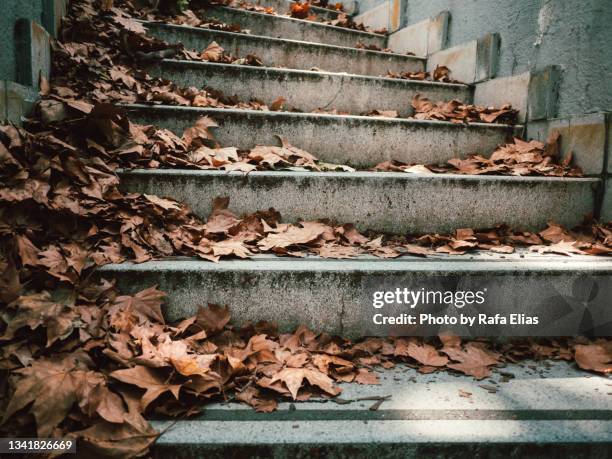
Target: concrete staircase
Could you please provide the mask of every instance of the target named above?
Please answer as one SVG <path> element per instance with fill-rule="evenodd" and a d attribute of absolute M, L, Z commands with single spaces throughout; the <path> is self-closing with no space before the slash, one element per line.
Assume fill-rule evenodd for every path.
<path fill-rule="evenodd" d="M 133 121 L 165 127 L 179 134 L 203 115 L 213 117 L 219 126 L 213 132 L 221 145 L 250 148 L 258 144 L 275 145 L 275 134 L 326 162 L 366 169 L 388 159 L 420 164 L 443 163 L 453 157 L 477 152 L 488 155 L 499 145 L 523 134 L 523 126 L 477 123 L 466 124 L 398 118 L 310 113 L 320 107 L 359 114 L 375 110 L 396 110 L 403 116 L 410 115 L 410 101 L 417 92 L 433 100 L 474 100 L 474 85 L 392 79 L 378 76 L 388 71 L 417 71 L 432 67 L 427 58 L 365 50 L 328 43 L 334 38 L 356 44 L 364 33 L 289 18 L 226 8 L 214 8 L 210 15 L 241 23 L 263 35 L 227 32 L 158 23 L 145 23 L 151 34 L 170 42 L 183 42 L 187 49 L 203 50 L 214 40 L 232 54 L 240 57 L 253 52 L 263 59 L 266 68 L 166 59 L 150 71 L 183 86 L 211 87 L 244 100 L 255 98 L 269 104 L 279 97 L 285 97 L 287 106 L 299 108 L 304 113 L 134 104 L 127 107 Z M 602 288 L 612 275 L 612 261 L 590 257 L 543 256 L 520 252 L 511 256 L 496 254 L 456 257 L 439 256 L 426 259 L 407 257 L 389 261 L 366 258 L 338 261 L 326 259 L 285 259 L 263 254 L 254 260 L 224 260 L 216 264 L 195 260 L 163 260 L 137 265 L 127 263 L 103 268 L 100 275 L 116 275 L 128 290 L 155 283 L 170 293 L 166 311 L 172 319 L 192 313 L 202 302 L 226 303 L 233 307 L 236 320 L 273 320 L 286 330 L 300 323 L 332 333 L 365 334 L 370 328 L 360 323 L 368 312 L 367 292 L 381 275 L 400 285 L 444 285 L 446 289 L 459 289 L 469 279 L 480 284 L 495 280 L 488 297 L 492 310 L 528 309 L 527 303 L 544 309 L 556 292 L 572 298 L 572 285 L 587 275 L 602 281 L 594 300 L 604 298 L 610 288 Z M 598 177 L 577 178 L 472 176 L 367 172 L 306 172 L 284 171 L 241 173 L 165 169 L 122 171 L 121 177 L 124 190 L 173 197 L 189 204 L 196 213 L 206 218 L 215 196 L 230 196 L 230 208 L 240 214 L 275 207 L 287 221 L 323 218 L 355 223 L 360 230 L 370 229 L 395 233 L 451 232 L 458 228 L 485 228 L 504 223 L 518 229 L 540 230 L 551 220 L 572 228 L 595 209 L 601 181 Z M 465 56 L 465 48 L 474 53 L 455 65 L 468 75 L 468 66 L 493 65 L 488 57 L 481 63 L 478 58 L 495 40 L 488 38 L 457 50 L 441 50 L 442 55 Z M 511 292 L 520 283 L 524 305 Z M 470 69 L 473 75 L 492 73 L 484 67 Z M 386 36 L 367 34 L 383 47 Z M 309 42 L 290 39 L 293 35 L 308 36 Z M 443 60 L 439 51 L 430 60 Z"/>
<path fill-rule="evenodd" d="M 227 32 L 147 22 L 150 33 L 169 42 L 182 42 L 188 49 L 203 50 L 213 40 L 238 58 L 252 53 L 262 58 L 265 68 L 166 59 L 151 71 L 184 86 L 211 87 L 246 100 L 254 97 L 268 104 L 279 97 L 306 113 L 142 105 L 127 106 L 134 121 L 168 128 L 179 134 L 203 115 L 211 116 L 219 125 L 214 134 L 222 145 L 246 148 L 274 142 L 274 133 L 327 162 L 367 168 L 390 158 L 411 163 L 442 163 L 450 158 L 476 152 L 487 155 L 498 145 L 523 134 L 523 125 L 470 124 L 359 116 L 374 109 L 395 111 L 409 116 L 411 99 L 416 92 L 434 100 L 474 101 L 474 85 L 381 78 L 387 72 L 430 70 L 432 59 L 353 48 L 358 41 L 386 47 L 387 37 L 298 20 L 219 7 L 211 14 L 225 21 L 240 23 L 253 34 Z M 159 457 L 307 456 L 314 451 L 324 457 L 400 457 L 418 457 L 434 450 L 503 456 L 499 451 L 541 453 L 551 446 L 564 454 L 602 456 L 610 441 L 611 406 L 600 404 L 605 388 L 594 388 L 601 380 L 585 378 L 564 365 L 555 370 L 553 382 L 538 379 L 519 367 L 512 370 L 522 375 L 495 396 L 484 394 L 472 379 L 419 375 L 408 369 L 383 372 L 383 387 L 346 389 L 355 397 L 393 394 L 391 405 L 376 413 L 361 405 L 308 404 L 296 411 L 283 405 L 280 412 L 270 416 L 250 413 L 235 405 L 212 407 L 202 419 L 180 422 L 160 437 L 155 454 Z M 229 304 L 237 322 L 271 320 L 285 330 L 302 323 L 316 330 L 353 336 L 377 333 L 371 326 L 371 293 L 374 289 L 402 287 L 453 290 L 488 288 L 488 312 L 540 313 L 543 322 L 536 332 L 545 335 L 571 328 L 582 316 L 586 303 L 612 298 L 612 261 L 588 256 L 566 257 L 519 252 L 509 255 L 487 253 L 459 256 L 409 257 L 386 261 L 369 256 L 351 260 L 279 258 L 268 254 L 249 260 L 223 260 L 216 264 L 189 258 L 105 266 L 97 275 L 117 278 L 121 288 L 131 292 L 156 283 L 169 294 L 165 312 L 171 321 L 194 313 L 201 303 Z M 574 178 L 429 175 L 372 172 L 320 173 L 283 171 L 242 174 L 217 171 L 167 170 L 121 171 L 124 190 L 172 197 L 185 202 L 204 218 L 210 211 L 212 197 L 230 196 L 230 208 L 239 213 L 275 207 L 286 220 L 327 218 L 385 232 L 447 232 L 466 227 L 490 227 L 502 223 L 529 230 L 541 229 L 552 220 L 571 227 L 595 209 L 600 177 Z M 485 47 L 480 41 L 469 47 L 478 66 Z M 457 388 L 476 393 L 473 404 L 458 398 Z M 351 112 L 350 116 L 308 112 L 320 108 Z M 287 0 L 264 0 L 260 4 L 280 8 Z M 479 69 L 471 68 L 467 75 L 481 76 Z M 557 382 L 564 397 L 555 397 Z"/>

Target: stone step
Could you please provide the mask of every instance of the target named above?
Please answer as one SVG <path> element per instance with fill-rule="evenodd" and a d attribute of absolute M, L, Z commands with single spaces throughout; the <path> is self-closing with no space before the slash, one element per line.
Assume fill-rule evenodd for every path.
<path fill-rule="evenodd" d="M 272 207 L 279 211 L 286 221 L 308 220 L 330 218 L 342 223 L 351 222 L 359 228 L 398 233 L 447 233 L 459 228 L 486 228 L 503 223 L 526 230 L 542 230 L 550 220 L 572 228 L 582 222 L 583 216 L 593 211 L 594 200 L 599 180 L 534 177 L 435 175 L 383 172 L 332 172 L 256 171 L 246 174 L 238 172 L 150 169 L 125 171 L 120 174 L 122 187 L 127 191 L 171 197 L 187 204 L 200 216 L 207 217 L 211 211 L 212 200 L 219 196 L 229 196 L 232 210 L 239 214 Z"/>
<path fill-rule="evenodd" d="M 287 107 L 295 107 L 305 111 L 312 111 L 321 108 L 331 108 L 352 113 L 360 113 L 375 110 L 395 110 L 402 116 L 412 114 L 411 100 L 416 93 L 433 100 L 446 100 L 457 99 L 470 103 L 472 96 L 471 88 L 467 85 L 396 79 L 315 71 L 282 69 L 270 67 L 259 67 L 178 60 L 165 60 L 151 73 L 168 79 L 181 86 L 210 87 L 224 92 L 226 96 L 236 95 L 241 100 L 247 101 L 253 98 L 260 100 L 269 105 L 279 97 L 285 97 Z"/>
<path fill-rule="evenodd" d="M 301 323 L 317 331 L 351 337 L 402 334 L 418 334 L 433 336 L 444 330 L 463 336 L 571 336 L 585 333 L 583 322 L 587 315 L 599 335 L 612 336 L 612 324 L 609 320 L 609 300 L 612 296 L 612 259 L 608 257 L 545 255 L 520 250 L 513 254 L 503 255 L 485 252 L 467 255 L 419 257 L 410 256 L 394 259 L 381 259 L 370 256 L 344 260 L 280 257 L 265 254 L 244 260 L 222 260 L 218 263 L 185 258 L 167 259 L 136 264 L 126 263 L 103 266 L 95 273 L 99 278 L 116 279 L 121 292 L 137 292 L 154 284 L 169 295 L 163 312 L 168 320 L 173 321 L 193 315 L 200 305 L 210 303 L 230 306 L 236 324 L 264 320 L 276 322 L 281 331 L 290 331 Z M 477 325 L 470 327 L 458 324 L 439 325 L 425 322 L 420 326 L 380 325 L 383 316 L 396 317 L 404 313 L 425 314 L 454 317 L 479 313 L 490 315 L 523 314 L 538 317 L 538 325 Z M 438 304 L 435 296 L 413 309 L 403 304 L 389 304 L 380 309 L 373 308 L 374 292 L 394 292 L 397 288 L 438 293 L 445 296 L 450 292 L 482 292 L 483 302 L 468 305 Z"/>
<path fill-rule="evenodd" d="M 265 7 L 273 7 L 278 14 L 289 14 L 291 5 L 295 2 L 291 0 L 255 0 L 250 3 Z M 338 18 L 339 11 L 328 8 L 319 7 L 311 5 L 310 10 L 319 20 L 332 20 Z M 344 11 L 348 14 L 353 14 L 356 6 L 355 2 L 343 2 Z"/>
<path fill-rule="evenodd" d="M 151 22 L 143 23 L 152 35 L 172 43 L 182 42 L 187 49 L 203 50 L 214 40 L 227 52 L 238 57 L 244 57 L 249 54 L 257 55 L 266 66 L 270 66 L 309 70 L 314 67 L 327 71 L 379 76 L 389 70 L 395 72 L 425 70 L 425 58 L 339 46 L 246 34 Z"/>
<path fill-rule="evenodd" d="M 248 11 L 234 8 L 218 7 L 210 11 L 210 16 L 228 24 L 239 24 L 244 29 L 255 35 L 298 40 L 342 46 L 354 47 L 359 42 L 370 45 L 376 45 L 382 48 L 386 47 L 386 35 L 372 33 L 334 26 L 312 21 L 293 18 L 285 16 L 270 15 L 262 12 Z"/>
<path fill-rule="evenodd" d="M 409 458 L 436 457 L 550 457 L 554 454 L 560 457 L 584 458 L 607 457 L 612 445 L 612 400 L 609 379 L 579 371 L 571 364 L 564 362 L 527 362 L 527 364 L 509 364 L 503 369 L 495 370 L 487 381 L 476 381 L 471 377 L 443 372 L 425 375 L 403 365 L 387 370 L 378 370 L 380 385 L 341 384 L 343 404 L 317 399 L 306 402 L 280 403 L 277 411 L 270 413 L 256 413 L 249 407 L 235 403 L 217 403 L 205 406 L 201 415 L 181 420 L 152 420 L 153 427 L 163 432 L 154 447 L 154 457 L 185 459 L 199 458 L 258 457 L 288 458 L 293 457 Z M 370 409 L 380 397 L 391 396 L 375 410 Z M 496 387 L 496 393 L 489 392 L 482 385 Z M 508 380 L 500 372 L 515 375 Z M 472 396 L 460 397 L 467 391 Z"/>
<path fill-rule="evenodd" d="M 246 149 L 259 145 L 277 145 L 275 134 L 327 162 L 346 164 L 359 167 L 371 167 L 383 161 L 393 159 L 409 163 L 426 164 L 444 163 L 450 158 L 470 153 L 490 154 L 498 145 L 511 140 L 513 136 L 521 135 L 522 126 L 477 123 L 463 124 L 438 121 L 358 116 L 344 116 L 312 113 L 270 112 L 251 110 L 201 108 L 192 107 L 136 105 L 126 105 L 132 121 L 142 124 L 152 124 L 169 129 L 180 134 L 202 116 L 212 116 L 219 125 L 214 131 L 215 138 L 224 146 L 233 146 Z"/>

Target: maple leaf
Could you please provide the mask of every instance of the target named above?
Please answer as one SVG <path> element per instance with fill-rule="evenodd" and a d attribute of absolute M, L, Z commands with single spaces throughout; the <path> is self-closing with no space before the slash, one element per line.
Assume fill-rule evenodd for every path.
<path fill-rule="evenodd" d="M 209 117 L 205 116 L 199 118 L 192 127 L 187 128 L 183 133 L 183 141 L 187 147 L 191 146 L 197 139 L 201 143 L 210 140 L 215 139 L 210 131 L 210 128 L 218 127 L 217 123 Z"/>
<path fill-rule="evenodd" d="M 68 306 L 53 300 L 48 292 L 42 292 L 25 296 L 21 296 L 9 305 L 9 310 L 14 309 L 17 311 L 13 314 L 5 313 L 2 319 L 8 324 L 3 334 L 0 338 L 0 340 L 9 340 L 14 338 L 16 332 L 22 328 L 29 327 L 32 331 L 41 326 L 45 326 L 47 334 L 47 342 L 46 347 L 50 346 L 59 339 L 63 339 L 72 333 L 77 317 L 76 312 Z"/>
<path fill-rule="evenodd" d="M 432 346 L 426 343 L 418 344 L 416 342 L 410 341 L 408 344 L 407 355 L 423 365 L 437 367 L 442 367 L 448 364 L 448 358 L 439 354 L 437 350 Z"/>
<path fill-rule="evenodd" d="M 30 412 L 35 416 L 38 437 L 48 437 L 56 426 L 66 418 L 77 398 L 77 392 L 82 379 L 87 373 L 85 363 L 89 359 L 78 353 L 71 355 L 37 360 L 32 362 L 31 366 L 15 371 L 19 376 L 20 380 L 4 412 L 2 423 L 6 422 L 14 413 L 31 404 Z"/>
<path fill-rule="evenodd" d="M 216 242 L 211 245 L 212 249 L 215 256 L 235 255 L 241 258 L 250 258 L 253 254 L 249 250 L 244 244 L 242 240 L 234 239 L 227 239 L 227 240 Z"/>
<path fill-rule="evenodd" d="M 285 368 L 274 375 L 271 380 L 272 384 L 277 381 L 283 382 L 295 401 L 297 398 L 298 392 L 302 385 L 305 378 L 308 382 L 308 383 L 319 388 L 328 394 L 333 396 L 338 395 L 342 390 L 334 385 L 333 380 L 323 373 L 315 369 L 303 368 Z"/>
<path fill-rule="evenodd" d="M 231 316 L 228 307 L 221 307 L 210 303 L 207 307 L 200 307 L 196 316 L 195 325 L 199 327 L 210 335 L 218 333 L 229 323 Z"/>
<path fill-rule="evenodd" d="M 176 201 L 157 197 L 158 196 L 144 194 L 143 196 L 149 201 L 165 210 L 181 210 L 181 208 Z"/>
<path fill-rule="evenodd" d="M 329 230 L 329 226 L 315 222 L 303 222 L 298 226 L 289 226 L 286 231 L 278 233 L 269 234 L 266 238 L 258 242 L 259 249 L 268 250 L 275 248 L 284 248 L 292 245 L 309 243 L 318 238 Z"/>
<path fill-rule="evenodd" d="M 359 368 L 355 376 L 354 381 L 359 384 L 366 385 L 376 385 L 380 383 L 378 376 L 373 372 L 365 368 Z"/>
<path fill-rule="evenodd" d="M 150 319 L 162 324 L 165 323 L 161 309 L 161 305 L 166 294 L 160 291 L 154 286 L 141 291 L 132 296 L 126 295 L 120 296 L 116 298 L 113 305 L 115 310 L 127 311 L 135 314 L 144 319 Z"/>
<path fill-rule="evenodd" d="M 140 406 L 142 411 L 146 410 L 148 405 L 164 393 L 169 392 L 178 400 L 181 384 L 167 384 L 167 378 L 157 371 L 143 366 L 136 366 L 138 367 L 113 371 L 110 375 L 113 378 L 124 383 L 134 385 L 146 391 L 142 398 Z"/>
<path fill-rule="evenodd" d="M 79 453 L 85 457 L 119 457 L 128 459 L 143 457 L 159 435 L 144 418 L 134 411 L 126 415 L 122 424 L 107 422 L 98 422 L 83 430 L 75 432 L 70 435 L 79 439 Z"/>
<path fill-rule="evenodd" d="M 229 198 L 225 197 L 223 198 L 215 198 L 213 202 L 213 210 L 206 223 L 206 229 L 207 233 L 227 233 L 229 230 L 240 222 L 227 208 L 229 203 Z"/>
<path fill-rule="evenodd" d="M 310 4 L 306 2 L 302 3 L 298 2 L 291 3 L 290 11 L 290 15 L 295 18 L 304 19 L 309 16 L 310 8 Z"/>
<path fill-rule="evenodd" d="M 472 376 L 477 379 L 482 379 L 490 375 L 491 371 L 489 367 L 498 364 L 497 355 L 480 347 L 474 343 L 467 343 L 465 348 L 444 346 L 441 351 L 447 355 L 450 359 L 460 363 L 452 363 L 447 365 L 447 367 L 464 373 Z"/>
<path fill-rule="evenodd" d="M 600 340 L 602 341 L 583 345 L 579 344 L 575 346 L 575 358 L 576 362 L 580 368 L 605 374 L 612 373 L 612 342 L 610 341 Z"/>
<path fill-rule="evenodd" d="M 278 406 L 278 402 L 272 398 L 267 398 L 263 397 L 260 390 L 252 385 L 237 393 L 236 399 L 253 407 L 256 411 L 269 413 L 276 410 Z"/>
<path fill-rule="evenodd" d="M 215 62 L 220 60 L 223 56 L 224 50 L 217 42 L 214 41 L 209 44 L 205 50 L 200 53 L 200 58 L 207 61 Z"/>
<path fill-rule="evenodd" d="M 23 265 L 30 265 L 35 266 L 38 262 L 38 254 L 40 251 L 30 240 L 26 235 L 22 235 L 15 236 L 17 251 L 21 259 Z"/>
<path fill-rule="evenodd" d="M 570 256 L 574 254 L 587 254 L 578 247 L 576 241 L 568 241 L 562 240 L 554 244 L 549 245 L 545 246 L 533 246 L 528 249 L 531 251 L 536 251 L 541 254 L 546 253 L 557 253 L 555 254 Z"/>

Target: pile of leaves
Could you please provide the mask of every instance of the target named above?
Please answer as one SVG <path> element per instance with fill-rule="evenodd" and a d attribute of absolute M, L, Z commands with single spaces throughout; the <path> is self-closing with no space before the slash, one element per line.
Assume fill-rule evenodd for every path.
<path fill-rule="evenodd" d="M 388 32 L 386 28 L 374 30 L 367 26 L 362 23 L 357 23 L 349 16 L 346 13 L 340 12 L 336 18 L 331 20 L 323 21 L 323 23 L 334 26 L 339 27 L 346 28 L 359 31 L 370 32 L 376 34 L 380 34 L 384 35 Z"/>
<path fill-rule="evenodd" d="M 422 71 L 412 72 L 394 72 L 388 71 L 385 77 L 389 78 L 398 79 L 416 80 L 425 81 L 423 80 L 449 83 L 462 83 L 461 81 L 451 78 L 451 70 L 445 66 L 436 66 L 433 72 Z"/>
<path fill-rule="evenodd" d="M 583 177 L 583 172 L 578 166 L 572 166 L 572 157 L 571 152 L 562 158 L 559 149 L 559 133 L 554 133 L 545 144 L 536 140 L 524 141 L 516 137 L 513 142 L 499 147 L 489 158 L 476 154 L 469 155 L 465 158 L 452 158 L 443 165 L 418 165 L 403 163 L 399 161 L 386 161 L 375 166 L 374 171 L 399 171 L 415 173 L 448 173 L 472 175 L 504 175 L 527 176 L 531 175 L 565 177 Z"/>
<path fill-rule="evenodd" d="M 275 409 L 279 398 L 302 400 L 315 396 L 335 397 L 340 393 L 339 382 L 378 383 L 372 366 L 389 368 L 401 361 L 425 373 L 445 369 L 484 379 L 497 364 L 530 358 L 575 360 L 583 370 L 610 373 L 611 341 L 563 340 L 494 344 L 481 340 L 465 342 L 445 335 L 431 340 L 367 338 L 357 342 L 315 333 L 303 327 L 284 335 L 267 323 L 231 327 L 228 308 L 209 305 L 180 323 L 166 324 L 161 310 L 164 294 L 153 287 L 132 295 L 122 295 L 111 281 L 92 281 L 96 267 L 128 260 L 141 262 L 154 258 L 182 255 L 213 261 L 226 257 L 249 257 L 256 253 L 273 253 L 284 256 L 316 255 L 332 258 L 350 258 L 366 252 L 383 258 L 488 250 L 509 253 L 519 244 L 540 252 L 602 254 L 612 253 L 612 226 L 588 222 L 571 232 L 553 223 L 541 233 L 518 232 L 502 226 L 486 230 L 459 229 L 450 235 L 392 236 L 359 232 L 353 225 L 322 221 L 284 223 L 274 209 L 238 217 L 228 209 L 228 199 L 216 199 L 212 214 L 204 221 L 179 202 L 156 196 L 121 192 L 116 167 L 200 167 L 249 168 L 298 167 L 321 170 L 324 166 L 311 155 L 286 143 L 244 151 L 219 148 L 208 131 L 213 122 L 205 117 L 179 137 L 166 130 L 132 124 L 124 111 L 107 102 L 141 97 L 159 84 L 135 66 L 181 49 L 144 37 L 124 11 L 111 6 L 107 15 L 96 15 L 96 1 L 73 1 L 63 43 L 56 44 L 56 81 L 40 83 L 44 99 L 25 130 L 11 125 L 0 126 L 0 306 L 0 434 L 5 437 L 78 437 L 80 453 L 85 456 L 137 457 L 146 453 L 158 434 L 144 418 L 153 414 L 180 416 L 196 413 L 202 404 L 215 400 L 237 400 L 264 412 Z"/>
<path fill-rule="evenodd" d="M 49 437 L 78 439 L 79 453 L 84 456 L 133 458 L 146 454 L 158 434 L 144 418 L 152 415 L 178 417 L 197 414 L 203 404 L 221 400 L 245 403 L 262 413 L 276 410 L 279 399 L 302 401 L 315 397 L 336 397 L 342 392 L 337 383 L 379 384 L 378 377 L 371 367 L 391 368 L 401 362 L 423 373 L 447 370 L 470 375 L 477 379 L 488 377 L 497 365 L 529 359 L 575 360 L 581 368 L 605 374 L 611 372 L 612 341 L 587 339 L 526 340 L 496 345 L 482 340 L 462 342 L 459 338 L 445 335 L 429 340 L 413 338 L 369 338 L 357 342 L 313 332 L 302 325 L 292 333 L 278 333 L 273 324 L 263 322 L 236 327 L 231 326 L 229 309 L 213 305 L 200 308 L 195 315 L 173 324 L 165 323 L 161 310 L 164 294 L 153 286 L 134 295 L 120 295 L 111 282 L 84 285 L 80 290 L 66 289 L 23 293 L 9 302 L 3 311 L 4 332 L 1 336 L 0 365 L 3 369 L 0 408 L 2 416 L 1 434 L 5 437 Z"/>
<path fill-rule="evenodd" d="M 507 104 L 498 109 L 493 107 L 484 107 L 465 103 L 455 100 L 444 102 L 440 101 L 435 103 L 427 98 L 418 94 L 414 96 L 411 104 L 415 112 L 413 118 L 424 120 L 436 120 L 449 121 L 458 123 L 477 122 L 515 124 L 518 116 L 518 111 Z"/>
<path fill-rule="evenodd" d="M 285 107 L 284 98 L 280 97 L 269 106 L 258 100 L 241 101 L 236 96 L 228 96 L 213 88 L 181 87 L 170 81 L 152 77 L 146 71 L 149 65 L 154 64 L 163 58 L 180 57 L 191 60 L 259 66 L 264 64 L 255 54 L 240 58 L 228 54 L 215 41 L 199 52 L 184 49 L 183 44 L 169 44 L 146 35 L 146 31 L 130 12 L 133 7 L 118 8 L 114 7 L 104 14 L 96 14 L 94 0 L 82 0 L 73 4 L 62 31 L 62 40 L 54 43 L 54 85 L 44 84 L 43 95 L 49 96 L 39 108 L 42 118 L 48 122 L 64 120 L 72 109 L 87 114 L 95 103 L 145 103 L 202 107 L 302 111 L 297 107 Z M 423 119 L 450 119 L 454 121 L 509 122 L 514 111 L 509 106 L 500 109 L 476 107 L 456 101 L 434 103 L 418 96 L 411 103 L 416 109 L 416 117 Z M 432 80 L 450 82 L 449 71 L 446 67 L 439 67 L 432 73 Z M 398 117 L 398 112 L 375 110 L 371 114 L 378 116 Z M 331 108 L 317 112 L 345 114 Z M 423 71 L 421 75 L 413 74 L 413 78 L 427 78 L 427 74 Z"/>
<path fill-rule="evenodd" d="M 383 48 L 376 44 L 367 44 L 360 41 L 355 45 L 355 48 L 360 49 L 390 53 L 394 53 L 393 52 L 390 48 Z"/>
<path fill-rule="evenodd" d="M 339 2 L 330 4 L 328 0 L 310 0 L 309 3 L 313 6 L 321 7 L 322 8 L 329 9 L 333 11 L 343 11 L 344 7 L 342 2 Z"/>
<path fill-rule="evenodd" d="M 96 14 L 94 0 L 82 0 L 73 4 L 62 28 L 62 40 L 54 43 L 54 78 L 52 92 L 46 94 L 63 103 L 86 102 L 90 104 L 104 102 L 122 103 L 149 102 L 199 106 L 237 106 L 237 102 L 212 89 L 182 88 L 170 82 L 147 75 L 146 68 L 164 58 L 181 57 L 185 59 L 259 66 L 263 64 L 257 56 L 249 55 L 240 59 L 228 54 L 214 41 L 205 49 L 199 52 L 185 50 L 182 44 L 171 44 L 149 37 L 142 25 L 123 9 L 115 7 L 106 14 Z M 244 102 L 239 106 L 256 109 L 262 104 Z M 59 107 L 63 104 L 54 103 Z"/>

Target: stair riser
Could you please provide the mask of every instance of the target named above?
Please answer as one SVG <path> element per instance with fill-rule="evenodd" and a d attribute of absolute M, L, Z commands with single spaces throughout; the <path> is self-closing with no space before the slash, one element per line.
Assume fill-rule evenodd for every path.
<path fill-rule="evenodd" d="M 249 30 L 252 34 L 257 35 L 298 40 L 342 46 L 354 47 L 359 42 L 376 45 L 382 48 L 386 47 L 386 36 L 362 32 L 345 28 L 331 26 L 310 21 L 299 20 L 262 13 L 252 12 L 227 8 L 216 8 L 210 12 L 211 16 L 229 24 L 238 24 L 244 29 Z"/>
<path fill-rule="evenodd" d="M 384 74 L 389 70 L 396 72 L 424 70 L 424 59 L 387 53 L 373 52 L 359 49 L 307 43 L 301 41 L 283 40 L 259 36 L 185 27 L 145 23 L 151 34 L 171 43 L 182 42 L 187 49 L 204 50 L 212 41 L 216 41 L 227 52 L 238 57 L 244 57 L 249 54 L 256 54 L 267 66 L 282 67 L 307 70 L 315 67 L 325 71 L 349 73 L 378 76 Z"/>
<path fill-rule="evenodd" d="M 375 118 L 230 110 L 163 107 L 143 107 L 131 106 L 131 119 L 142 124 L 152 124 L 169 129 L 180 134 L 200 117 L 206 115 L 212 116 L 219 125 L 214 131 L 215 138 L 224 146 L 233 146 L 246 149 L 259 145 L 277 145 L 275 133 L 292 144 L 308 151 L 323 161 L 353 165 L 359 167 L 371 167 L 382 161 L 393 159 L 409 163 L 426 164 L 444 163 L 450 158 L 470 153 L 490 154 L 499 145 L 511 140 L 514 135 L 520 135 L 520 128 L 508 126 L 493 126 L 478 124 L 461 124 Z"/>
<path fill-rule="evenodd" d="M 293 71 L 269 68 L 212 64 L 197 64 L 173 61 L 167 61 L 153 72 L 182 86 L 206 86 L 223 91 L 227 96 L 236 95 L 241 100 L 246 101 L 255 98 L 269 104 L 281 96 L 286 99 L 286 106 L 297 108 L 304 111 L 311 111 L 321 108 L 335 109 L 355 114 L 363 113 L 374 109 L 383 110 L 396 110 L 403 116 L 411 114 L 412 110 L 410 103 L 416 93 L 433 100 L 447 100 L 456 99 L 468 102 L 472 99 L 470 87 L 457 85 L 431 84 L 403 80 L 381 79 L 371 79 L 358 76 L 324 73 Z"/>
<path fill-rule="evenodd" d="M 612 265 L 607 262 L 589 260 L 569 263 L 564 259 L 543 257 L 539 261 L 483 260 L 473 261 L 421 259 L 414 261 L 407 259 L 383 261 L 272 259 L 225 261 L 218 263 L 187 261 L 152 262 L 140 265 L 110 265 L 97 271 L 98 277 L 116 278 L 121 292 L 136 292 L 155 284 L 169 295 L 163 314 L 171 321 L 193 315 L 201 304 L 212 303 L 231 306 L 233 320 L 238 324 L 263 320 L 276 322 L 282 331 L 290 331 L 301 323 L 315 330 L 350 337 L 412 333 L 434 336 L 444 328 L 456 335 L 507 336 L 511 333 L 532 336 L 568 336 L 576 333 L 584 311 L 569 305 L 582 300 L 575 297 L 576 286 L 597 284 L 590 291 L 589 310 L 595 324 L 603 324 L 609 319 L 607 309 L 612 292 Z M 461 312 L 474 313 L 473 305 L 460 310 L 454 306 L 421 305 L 414 311 L 405 305 L 387 306 L 380 310 L 372 308 L 373 292 L 378 291 L 395 291 L 396 287 L 416 291 L 424 288 L 430 291 L 486 291 L 484 304 L 478 305 L 477 312 L 492 315 L 518 314 L 537 315 L 541 325 L 532 327 L 504 325 L 500 332 L 495 326 L 482 325 L 470 328 L 458 325 L 433 326 L 417 331 L 373 324 L 373 314 L 396 315 L 403 313 L 433 313 L 440 316 L 444 311 L 457 317 Z"/>
<path fill-rule="evenodd" d="M 248 213 L 273 207 L 287 220 L 330 218 L 342 223 L 351 222 L 363 230 L 368 229 L 397 233 L 447 233 L 459 228 L 485 228 L 504 223 L 518 229 L 541 230 L 549 220 L 571 227 L 581 223 L 583 214 L 592 213 L 596 180 L 533 180 L 517 178 L 495 180 L 491 178 L 427 177 L 382 173 L 371 174 L 345 173 L 252 172 L 247 175 L 220 171 L 177 171 L 159 170 L 125 172 L 121 174 L 121 185 L 127 191 L 171 197 L 187 204 L 199 215 L 205 217 L 210 214 L 212 200 L 218 196 L 229 196 L 232 210 L 239 214 Z"/>
<path fill-rule="evenodd" d="M 612 446 L 608 443 L 587 443 L 575 444 L 562 442 L 541 444 L 537 441 L 525 444 L 507 444 L 494 441 L 489 442 L 433 443 L 416 444 L 396 443 L 342 443 L 321 445 L 315 441 L 310 444 L 269 444 L 243 445 L 239 443 L 233 444 L 158 444 L 154 447 L 153 458 L 162 459 L 171 457 L 175 459 L 198 459 L 204 457 L 209 459 L 246 458 L 263 458 L 286 459 L 312 457 L 370 459 L 374 457 L 382 459 L 416 459 L 427 457 L 545 457 L 557 456 L 588 459 L 606 456 Z M 306 424 L 293 422 L 288 426 L 292 431 L 286 430 L 287 439 L 293 436 L 298 428 L 305 429 L 336 429 L 338 433 L 357 427 L 353 425 L 346 426 L 341 423 L 310 423 Z M 241 422 L 234 426 L 219 421 L 214 429 L 245 429 Z M 414 425 L 405 425 L 406 429 L 420 429 L 423 423 L 414 423 Z M 281 428 L 276 422 L 274 425 L 262 425 L 261 428 Z M 448 428 L 448 425 L 435 425 L 431 428 Z M 210 429 L 214 426 L 200 425 L 200 429 Z M 598 424 L 595 422 L 589 422 L 589 426 Z M 479 435 L 474 431 L 474 437 Z M 385 424 L 382 429 L 389 427 Z"/>

